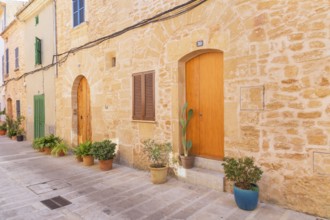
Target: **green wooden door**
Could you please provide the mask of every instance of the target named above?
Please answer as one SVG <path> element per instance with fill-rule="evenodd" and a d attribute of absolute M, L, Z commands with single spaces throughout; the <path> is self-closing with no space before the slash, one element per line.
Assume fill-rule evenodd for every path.
<path fill-rule="evenodd" d="M 34 138 L 43 137 L 45 132 L 45 108 L 44 95 L 35 95 L 34 98 Z"/>

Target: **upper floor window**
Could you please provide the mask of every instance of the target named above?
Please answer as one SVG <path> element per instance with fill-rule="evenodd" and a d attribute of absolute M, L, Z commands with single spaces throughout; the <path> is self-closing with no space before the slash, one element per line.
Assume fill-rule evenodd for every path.
<path fill-rule="evenodd" d="M 15 69 L 19 69 L 19 48 L 17 48 L 19 47 L 15 48 Z"/>
<path fill-rule="evenodd" d="M 38 25 L 39 23 L 39 16 L 35 16 L 35 25 Z"/>
<path fill-rule="evenodd" d="M 85 21 L 85 0 L 72 0 L 73 4 L 73 25 L 74 27 L 77 26 Z"/>
<path fill-rule="evenodd" d="M 147 72 L 137 73 L 133 74 L 133 120 L 139 120 L 154 121 L 155 119 L 155 88 L 154 71 L 149 71 Z"/>
<path fill-rule="evenodd" d="M 9 50 L 7 47 L 6 52 L 6 75 L 10 74 L 9 73 Z"/>
<path fill-rule="evenodd" d="M 42 64 L 42 58 L 41 60 L 42 56 L 41 44 L 41 40 L 40 39 L 36 37 L 35 40 L 35 63 L 36 65 L 41 64 Z"/>

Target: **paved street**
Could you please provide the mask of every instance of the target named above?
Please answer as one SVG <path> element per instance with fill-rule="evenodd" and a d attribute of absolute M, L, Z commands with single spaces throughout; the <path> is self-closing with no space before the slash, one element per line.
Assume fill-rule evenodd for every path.
<path fill-rule="evenodd" d="M 13 141 L 6 137 L 0 137 L 0 219 L 68 219 L 72 220 L 79 219 L 148 219 L 152 220 L 165 219 L 221 219 L 240 220 L 244 219 L 281 220 L 315 220 L 315 217 L 285 209 L 273 205 L 259 204 L 258 209 L 252 212 L 243 211 L 237 208 L 231 194 L 218 192 L 178 181 L 174 178 L 170 178 L 166 184 L 154 185 L 150 183 L 148 173 L 123 166 L 115 165 L 112 171 L 104 172 L 99 171 L 98 166 L 86 167 L 76 162 L 73 156 L 57 158 L 33 151 L 29 142 L 19 142 Z M 60 196 L 72 203 L 71 204 L 52 210 L 45 206 L 41 201 L 52 198 Z"/>

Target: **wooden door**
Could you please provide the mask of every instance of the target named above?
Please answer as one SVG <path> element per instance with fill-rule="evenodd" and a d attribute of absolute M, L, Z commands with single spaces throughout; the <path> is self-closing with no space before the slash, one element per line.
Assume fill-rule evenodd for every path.
<path fill-rule="evenodd" d="M 187 129 L 187 138 L 193 141 L 192 154 L 203 157 L 217 159 L 222 159 L 224 155 L 224 121 L 223 80 L 223 57 L 222 53 L 208 53 L 197 56 L 186 63 L 186 99 L 188 103 L 188 107 L 194 109 L 194 115 Z"/>
<path fill-rule="evenodd" d="M 6 114 L 7 114 L 9 118 L 13 118 L 13 113 L 12 100 L 13 99 L 9 98 L 7 100 L 7 105 Z"/>
<path fill-rule="evenodd" d="M 90 92 L 87 80 L 86 78 L 82 78 L 79 84 L 77 98 L 78 96 L 78 115 L 77 113 L 78 119 L 78 144 L 82 143 L 88 140 L 91 140 L 91 125 L 90 104 Z"/>
<path fill-rule="evenodd" d="M 34 96 L 34 138 L 36 138 L 43 137 L 45 133 L 45 106 L 44 95 L 38 95 Z"/>

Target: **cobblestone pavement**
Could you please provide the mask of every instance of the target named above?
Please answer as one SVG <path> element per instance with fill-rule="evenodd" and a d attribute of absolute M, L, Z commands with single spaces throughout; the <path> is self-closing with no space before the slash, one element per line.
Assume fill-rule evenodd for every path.
<path fill-rule="evenodd" d="M 277 206 L 261 203 L 255 211 L 249 212 L 238 209 L 231 194 L 214 191 L 209 189 L 188 184 L 179 181 L 171 177 L 166 184 L 154 185 L 150 183 L 148 172 L 140 171 L 124 166 L 115 165 L 113 170 L 105 172 L 99 170 L 97 165 L 90 167 L 85 167 L 80 163 L 76 162 L 73 156 L 69 156 L 58 158 L 33 151 L 29 142 L 19 142 L 13 141 L 6 137 L 0 137 L 0 219 L 43 219 L 55 219 L 59 220 L 66 219 L 70 220 L 81 219 L 146 219 L 154 220 L 163 219 L 177 219 L 220 220 L 225 219 L 236 220 L 252 220 L 256 219 L 265 220 L 315 220 L 315 217 L 285 209 Z M 52 210 L 45 206 L 41 201 L 53 198 L 60 196 L 72 203 L 71 204 Z"/>

